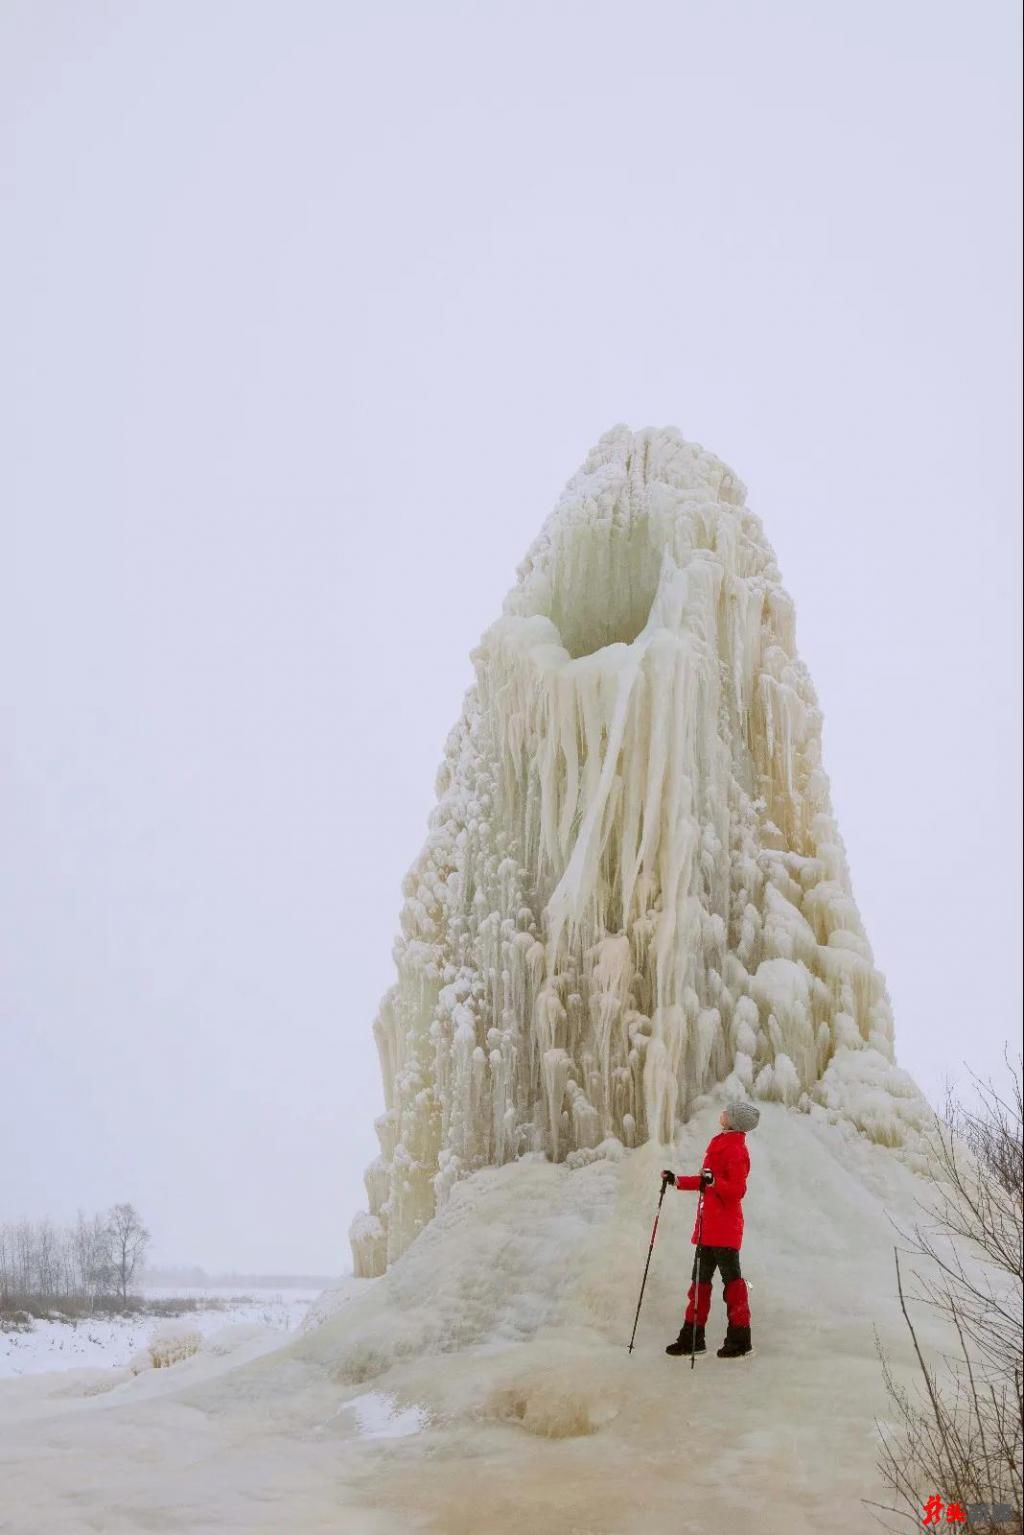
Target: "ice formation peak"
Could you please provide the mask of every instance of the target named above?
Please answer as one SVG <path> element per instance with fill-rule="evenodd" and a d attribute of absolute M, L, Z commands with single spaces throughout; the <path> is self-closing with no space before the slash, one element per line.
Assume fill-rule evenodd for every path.
<path fill-rule="evenodd" d="M 397 973 L 375 1023 L 388 1111 L 377 1124 L 382 1154 L 366 1173 L 371 1210 L 351 1230 L 356 1274 L 381 1273 L 434 1215 L 461 1174 L 538 1150 L 554 1160 L 587 1158 L 606 1142 L 668 1141 L 699 1099 L 715 1089 L 798 1105 L 830 1101 L 826 1075 L 838 1053 L 864 1052 L 860 1076 L 884 1073 L 892 1057 L 891 1010 L 855 905 L 820 756 L 821 719 L 810 677 L 796 654 L 793 610 L 759 520 L 745 506 L 745 489 L 726 466 L 674 430 L 616 427 L 595 445 L 528 552 L 499 617 L 473 654 L 476 679 L 446 746 L 427 842 L 405 881 Z"/>

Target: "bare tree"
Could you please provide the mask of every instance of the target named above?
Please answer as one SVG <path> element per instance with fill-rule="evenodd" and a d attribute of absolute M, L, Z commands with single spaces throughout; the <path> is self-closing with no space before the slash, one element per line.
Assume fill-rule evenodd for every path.
<path fill-rule="evenodd" d="M 60 1292 L 60 1238 L 51 1220 L 43 1220 L 36 1226 L 34 1261 L 36 1287 L 41 1295 L 55 1298 Z"/>
<path fill-rule="evenodd" d="M 110 1293 L 114 1288 L 114 1272 L 107 1220 L 98 1214 L 88 1218 L 79 1210 L 76 1226 L 71 1234 L 71 1238 L 78 1289 L 95 1305 L 96 1298 Z"/>
<path fill-rule="evenodd" d="M 117 1292 L 123 1306 L 127 1304 L 130 1289 L 136 1273 L 142 1264 L 150 1239 L 150 1233 L 144 1226 L 132 1203 L 121 1203 L 113 1206 L 107 1217 L 108 1252 Z"/>
<path fill-rule="evenodd" d="M 888 1511 L 921 1528 L 922 1486 L 961 1510 L 971 1530 L 1001 1535 L 1020 1528 L 1024 1442 L 1024 1208 L 1024 1111 L 1021 1062 L 1006 1058 L 1012 1084 L 1005 1094 L 974 1077 L 979 1103 L 971 1108 L 949 1096 L 944 1117 L 936 1119 L 934 1193 L 928 1223 L 904 1235 L 911 1259 L 925 1260 L 925 1273 L 912 1270 L 918 1292 L 909 1295 L 898 1249 L 896 1253 L 897 1292 L 916 1355 L 921 1384 L 916 1395 L 900 1387 L 883 1355 L 883 1376 L 899 1427 L 893 1432 L 882 1431 L 880 1469 L 897 1502 Z M 919 1302 L 944 1318 L 958 1342 L 954 1353 L 933 1363 L 925 1358 L 908 1302 Z"/>

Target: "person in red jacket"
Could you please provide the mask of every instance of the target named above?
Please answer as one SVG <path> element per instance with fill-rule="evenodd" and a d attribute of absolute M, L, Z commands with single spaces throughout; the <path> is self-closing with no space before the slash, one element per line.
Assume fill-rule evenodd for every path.
<path fill-rule="evenodd" d="M 692 1240 L 697 1249 L 683 1326 L 676 1341 L 665 1348 L 669 1355 L 698 1355 L 706 1352 L 705 1327 L 712 1298 L 712 1279 L 717 1268 L 722 1276 L 728 1321 L 724 1346 L 718 1350 L 718 1358 L 741 1357 L 751 1352 L 749 1296 L 740 1268 L 739 1255 L 743 1232 L 742 1200 L 746 1191 L 750 1162 L 744 1135 L 759 1123 L 759 1109 L 747 1102 L 730 1103 L 719 1117 L 722 1131 L 709 1142 L 700 1174 L 692 1176 L 677 1176 L 667 1169 L 662 1178 L 680 1190 L 702 1190 Z"/>

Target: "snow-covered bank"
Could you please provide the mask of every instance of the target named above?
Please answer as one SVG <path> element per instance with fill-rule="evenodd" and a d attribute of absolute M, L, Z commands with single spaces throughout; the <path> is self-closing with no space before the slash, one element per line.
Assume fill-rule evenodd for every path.
<path fill-rule="evenodd" d="M 251 1287 L 243 1291 L 217 1286 L 185 1288 L 145 1287 L 145 1300 L 182 1300 L 199 1302 L 197 1307 L 178 1318 L 140 1314 L 98 1316 L 79 1319 L 36 1319 L 26 1330 L 0 1330 L 0 1378 L 74 1368 L 124 1368 L 162 1332 L 175 1327 L 192 1329 L 206 1339 L 230 1327 L 246 1326 L 281 1335 L 300 1328 L 316 1290 Z"/>
<path fill-rule="evenodd" d="M 325 1321 L 261 1357 L 200 1354 L 174 1367 L 119 1381 L 96 1397 L 96 1371 L 0 1384 L 0 1479 L 6 1489 L 4 1535 L 126 1535 L 157 1528 L 166 1534 L 384 1535 L 399 1529 L 506 1535 L 583 1535 L 674 1535 L 753 1526 L 772 1535 L 859 1531 L 869 1525 L 861 1499 L 878 1497 L 875 1417 L 887 1414 L 873 1328 L 908 1381 L 913 1366 L 893 1287 L 891 1218 L 908 1225 L 928 1187 L 895 1156 L 844 1125 L 767 1103 L 760 1128 L 749 1140 L 752 1162 L 743 1263 L 751 1282 L 755 1357 L 736 1363 L 704 1358 L 695 1370 L 662 1352 L 678 1327 L 691 1258 L 692 1198 L 668 1190 L 633 1355 L 626 1352 L 666 1151 L 653 1146 L 574 1168 L 535 1157 L 475 1174 L 457 1186 L 447 1207 L 385 1276 L 339 1286 Z M 717 1106 L 710 1102 L 678 1135 L 671 1165 L 694 1168 L 714 1127 Z M 717 1286 L 709 1336 L 715 1342 L 725 1322 Z M 944 1340 L 925 1316 L 921 1333 L 931 1348 Z"/>

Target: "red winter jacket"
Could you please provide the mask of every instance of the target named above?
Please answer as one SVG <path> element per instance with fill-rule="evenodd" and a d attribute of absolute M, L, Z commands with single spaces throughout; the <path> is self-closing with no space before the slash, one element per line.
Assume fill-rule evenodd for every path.
<path fill-rule="evenodd" d="M 700 1241 L 702 1246 L 717 1246 L 737 1249 L 741 1248 L 743 1229 L 742 1199 L 746 1191 L 750 1162 L 743 1132 L 729 1130 L 716 1135 L 710 1142 L 705 1152 L 703 1167 L 712 1170 L 715 1182 L 705 1189 L 702 1206 Z M 698 1175 L 686 1177 L 676 1176 L 676 1189 L 693 1191 L 701 1188 L 701 1179 Z M 698 1242 L 698 1224 L 696 1220 L 691 1242 Z"/>

